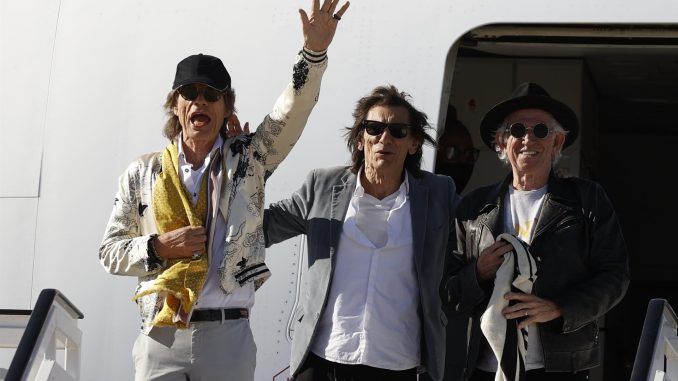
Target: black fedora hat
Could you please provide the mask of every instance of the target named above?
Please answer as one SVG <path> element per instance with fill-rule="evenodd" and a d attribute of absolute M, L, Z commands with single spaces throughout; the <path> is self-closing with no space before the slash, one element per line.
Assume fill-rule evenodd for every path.
<path fill-rule="evenodd" d="M 195 83 L 201 83 L 209 86 L 217 90 L 221 91 L 225 90 L 231 86 L 231 78 L 225 67 L 219 58 L 210 55 L 200 54 L 188 56 L 177 64 L 175 78 L 172 89 L 175 90 L 184 85 Z"/>
<path fill-rule="evenodd" d="M 573 110 L 563 103 L 553 98 L 539 85 L 535 83 L 526 82 L 521 84 L 516 88 L 508 99 L 497 104 L 488 111 L 484 116 L 481 122 L 480 129 L 482 139 L 487 146 L 494 150 L 494 134 L 496 130 L 508 115 L 516 110 L 525 109 L 540 109 L 546 111 L 552 115 L 567 133 L 563 148 L 567 147 L 575 141 L 578 135 L 579 125 L 577 117 Z"/>

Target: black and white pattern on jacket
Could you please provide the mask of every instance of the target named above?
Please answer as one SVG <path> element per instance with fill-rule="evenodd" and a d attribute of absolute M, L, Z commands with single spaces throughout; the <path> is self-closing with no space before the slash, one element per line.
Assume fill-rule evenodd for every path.
<path fill-rule="evenodd" d="M 304 60 L 299 60 L 293 67 L 293 76 L 292 81 L 295 92 L 299 92 L 304 85 L 306 83 L 309 71 L 308 63 Z"/>

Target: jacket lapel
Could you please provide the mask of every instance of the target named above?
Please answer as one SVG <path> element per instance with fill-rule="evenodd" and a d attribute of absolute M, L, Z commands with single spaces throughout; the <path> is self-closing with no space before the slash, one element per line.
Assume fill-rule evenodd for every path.
<path fill-rule="evenodd" d="M 504 199 L 509 185 L 512 180 L 512 175 L 509 174 L 504 181 L 495 186 L 492 193 L 488 199 L 493 201 L 487 203 L 481 210 L 480 214 L 485 216 L 482 222 L 491 232 L 495 238 L 504 230 L 502 225 L 503 221 L 503 209 Z"/>
<path fill-rule="evenodd" d="M 414 260 L 418 276 L 421 278 L 421 271 L 424 254 L 425 238 L 425 233 L 427 224 L 428 198 L 428 187 L 422 185 L 420 181 L 407 172 L 409 187 L 409 191 L 410 211 L 412 227 Z"/>
<path fill-rule="evenodd" d="M 344 221 L 352 195 L 356 186 L 356 175 L 352 173 L 347 169 L 345 174 L 342 178 L 341 184 L 334 185 L 332 189 L 332 194 L 330 216 L 330 256 L 333 257 L 336 253 Z"/>
<path fill-rule="evenodd" d="M 548 192 L 537 221 L 532 242 L 533 242 L 542 234 L 547 231 L 560 221 L 562 217 L 573 210 L 573 206 L 576 201 L 569 192 L 563 180 L 556 177 L 551 172 L 548 185 Z"/>
<path fill-rule="evenodd" d="M 222 173 L 220 188 L 218 196 L 219 197 L 218 208 L 227 222 L 229 214 L 228 212 L 230 201 L 233 172 L 235 167 L 237 169 L 237 160 L 239 159 L 223 151 L 227 149 L 226 141 L 222 147 L 221 160 L 221 175 Z"/>

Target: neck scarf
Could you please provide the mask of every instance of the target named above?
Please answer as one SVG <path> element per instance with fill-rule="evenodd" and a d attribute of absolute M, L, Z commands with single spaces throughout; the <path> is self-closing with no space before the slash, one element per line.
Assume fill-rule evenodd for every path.
<path fill-rule="evenodd" d="M 496 273 L 493 291 L 487 308 L 481 317 L 481 329 L 497 359 L 499 365 L 495 377 L 495 381 L 525 381 L 525 357 L 527 352 L 528 338 L 528 327 L 519 330 L 517 326 L 524 318 L 506 320 L 501 312 L 510 302 L 503 297 L 508 292 L 531 294 L 533 283 L 537 280 L 537 271 L 536 262 L 529 251 L 529 245 L 512 235 L 504 233 L 497 237 L 497 241 L 502 240 L 509 243 L 513 246 L 513 250 L 504 255 L 504 261 Z"/>
<path fill-rule="evenodd" d="M 153 322 L 153 326 L 174 326 L 178 328 L 187 328 L 190 321 L 190 315 L 206 279 L 209 264 L 205 247 L 197 259 L 190 258 L 172 259 L 167 260 L 167 268 L 156 278 L 151 286 L 135 295 L 135 300 L 147 294 L 156 293 L 164 294 L 165 300 L 163 307 L 156 317 Z M 172 231 L 182 227 L 189 226 L 205 226 L 207 208 L 207 180 L 210 174 L 206 172 L 202 177 L 199 196 L 195 207 L 178 174 L 178 150 L 176 144 L 172 143 L 164 151 L 162 157 L 162 171 L 158 176 L 153 193 L 153 207 L 156 225 L 160 234 Z"/>

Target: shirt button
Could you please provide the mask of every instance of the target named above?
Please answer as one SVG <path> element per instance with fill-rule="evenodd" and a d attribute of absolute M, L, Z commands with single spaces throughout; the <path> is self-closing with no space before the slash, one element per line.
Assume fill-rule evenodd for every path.
<path fill-rule="evenodd" d="M 187 169 L 186 167 L 184 171 L 186 172 L 184 173 L 186 173 L 190 172 L 189 171 L 188 167 Z"/>

